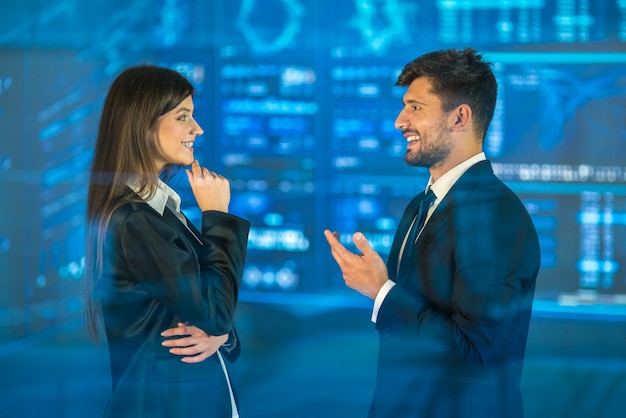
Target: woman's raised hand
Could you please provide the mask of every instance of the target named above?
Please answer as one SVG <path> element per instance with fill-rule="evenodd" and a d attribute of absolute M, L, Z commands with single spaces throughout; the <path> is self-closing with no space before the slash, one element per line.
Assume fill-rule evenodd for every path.
<path fill-rule="evenodd" d="M 199 206 L 202 211 L 213 210 L 227 212 L 230 200 L 230 185 L 228 180 L 220 175 L 210 171 L 205 167 L 201 167 L 196 159 L 191 165 L 191 169 L 186 170 L 191 188 Z"/>

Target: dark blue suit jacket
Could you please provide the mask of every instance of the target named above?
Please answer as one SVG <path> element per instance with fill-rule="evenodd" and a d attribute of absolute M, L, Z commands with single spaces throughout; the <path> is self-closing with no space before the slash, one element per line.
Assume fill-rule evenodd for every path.
<path fill-rule="evenodd" d="M 231 346 L 219 350 L 225 358 L 232 361 L 238 357 L 240 350 L 234 330 L 233 320 L 245 259 L 249 223 L 241 218 L 221 212 L 209 211 L 203 213 L 201 232 L 188 221 L 189 230 L 167 208 L 162 216 L 144 201 L 126 203 L 113 213 L 106 235 L 103 263 L 103 276 L 95 290 L 102 303 L 104 323 L 109 350 L 114 391 L 105 413 L 107 417 L 231 417 L 231 404 L 227 383 L 218 356 L 214 355 L 200 363 L 186 364 L 162 346 L 161 332 L 183 321 L 194 325 L 211 335 L 231 334 Z"/>
<path fill-rule="evenodd" d="M 540 252 L 537 234 L 528 212 L 515 194 L 495 176 L 488 160 L 474 165 L 463 174 L 440 203 L 425 226 L 417 243 L 406 256 L 413 257 L 410 265 L 396 275 L 398 252 L 423 195 L 416 198 L 408 206 L 399 224 L 388 260 L 389 277 L 396 282 L 380 308 L 376 325 L 380 339 L 376 390 L 370 410 L 370 417 L 489 418 L 517 418 L 523 416 L 520 382 L 536 279 L 540 264 Z"/>

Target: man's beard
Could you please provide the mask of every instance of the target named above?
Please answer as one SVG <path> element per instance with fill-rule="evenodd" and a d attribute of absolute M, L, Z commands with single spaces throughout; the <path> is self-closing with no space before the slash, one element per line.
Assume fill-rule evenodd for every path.
<path fill-rule="evenodd" d="M 404 157 L 405 161 L 409 166 L 431 168 L 437 166 L 447 159 L 451 151 L 451 146 L 449 137 L 444 130 L 443 125 L 437 126 L 438 135 L 435 137 L 420 135 L 420 151 L 415 151 L 407 150 Z"/>

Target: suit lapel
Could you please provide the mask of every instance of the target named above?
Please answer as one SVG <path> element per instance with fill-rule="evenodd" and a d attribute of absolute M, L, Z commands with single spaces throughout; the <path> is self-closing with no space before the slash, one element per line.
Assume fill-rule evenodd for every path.
<path fill-rule="evenodd" d="M 487 160 L 478 163 L 468 169 L 457 181 L 439 204 L 424 227 L 420 236 L 415 245 L 405 250 L 412 251 L 412 255 L 407 255 L 412 257 L 412 263 L 406 263 L 404 268 L 398 273 L 396 279 L 400 281 L 406 280 L 414 269 L 431 241 L 437 237 L 438 231 L 449 221 L 457 207 L 465 202 L 472 190 L 478 187 L 481 178 L 487 175 L 493 175 L 490 162 Z M 396 234 L 392 247 L 392 252 L 398 238 L 400 242 L 397 251 L 398 252 L 404 238 L 408 229 L 407 225 L 401 234 Z M 402 226 L 409 208 L 407 208 L 397 231 L 399 231 Z M 396 262 L 393 272 L 393 274 L 390 269 L 390 277 L 395 274 L 397 263 L 397 253 L 395 258 Z M 417 199 L 416 208 L 417 208 L 421 199 Z M 412 216 L 408 221 L 409 226 L 412 221 Z M 413 209 L 413 218 L 417 210 Z M 410 203 L 415 203 L 415 199 Z M 392 260 L 390 253 L 390 261 Z"/>
<path fill-rule="evenodd" d="M 193 224 L 183 215 L 183 216 L 186 221 L 185 225 L 172 211 L 169 207 L 166 207 L 163 216 L 171 225 L 176 227 L 181 233 L 181 237 L 185 237 L 190 248 L 194 248 L 198 245 L 202 246 L 202 242 L 200 239 L 201 234 L 197 230 Z"/>
<path fill-rule="evenodd" d="M 404 239 L 419 208 L 419 202 L 422 200 L 423 192 L 414 197 L 409 203 L 402 216 L 394 237 L 388 258 L 387 263 L 388 274 L 390 279 L 395 281 L 397 274 L 399 253 Z"/>

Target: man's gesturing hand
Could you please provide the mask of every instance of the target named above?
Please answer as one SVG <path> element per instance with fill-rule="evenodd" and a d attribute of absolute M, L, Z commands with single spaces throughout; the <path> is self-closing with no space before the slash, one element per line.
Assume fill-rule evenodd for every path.
<path fill-rule="evenodd" d="M 362 233 L 358 232 L 354 233 L 353 240 L 356 246 L 363 254 L 356 254 L 348 250 L 339 242 L 337 232 L 332 233 L 331 231 L 325 229 L 324 234 L 331 248 L 331 254 L 340 267 L 346 285 L 372 299 L 375 299 L 381 288 L 388 279 L 388 272 L 384 261 L 377 252 L 373 250 L 369 243 Z"/>

